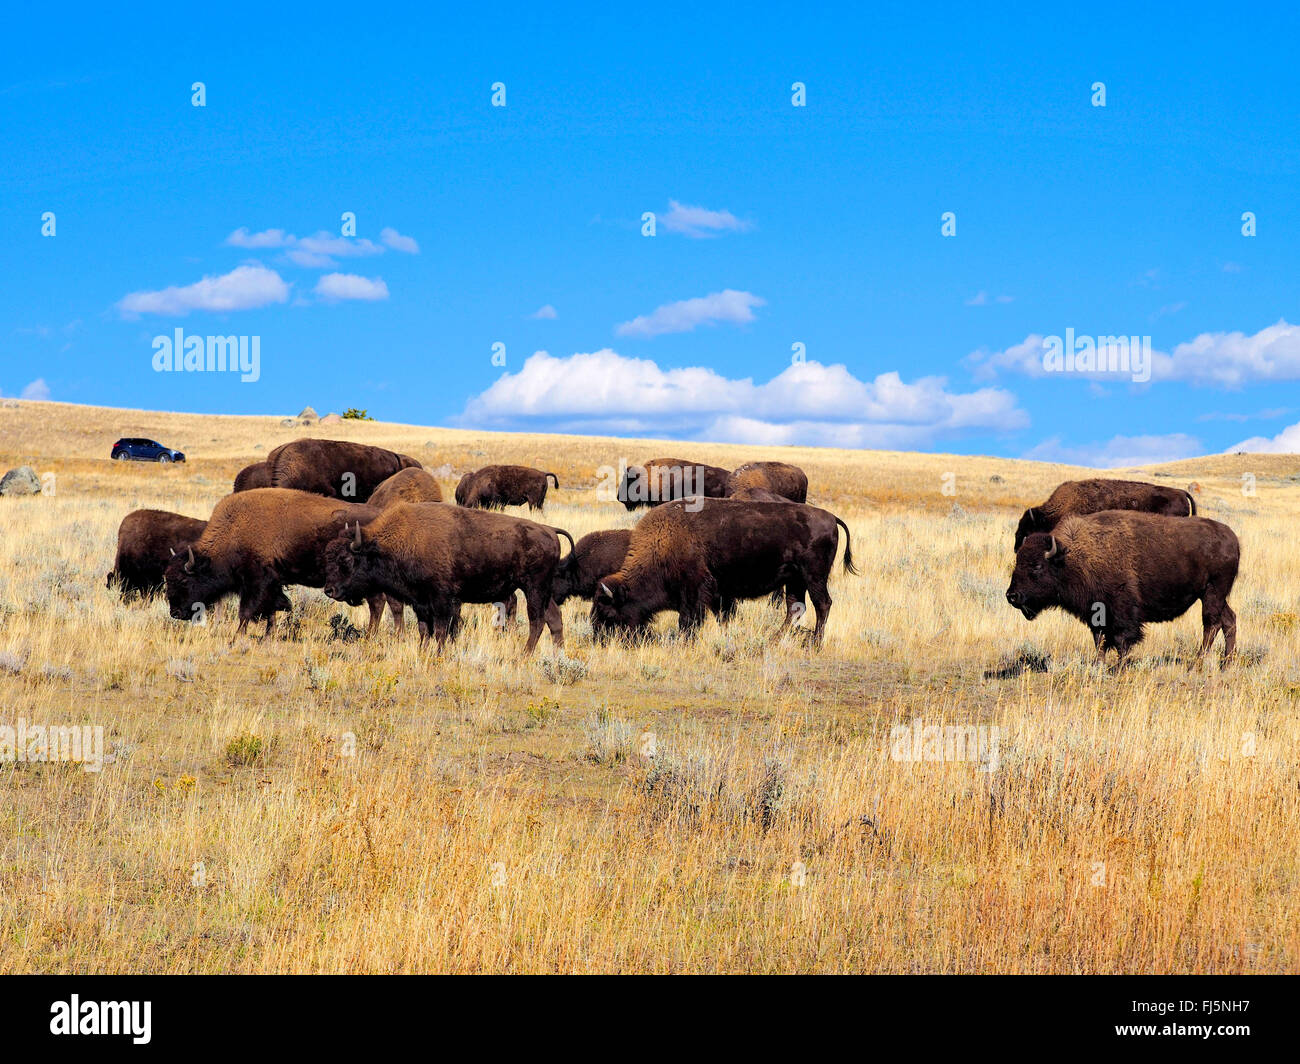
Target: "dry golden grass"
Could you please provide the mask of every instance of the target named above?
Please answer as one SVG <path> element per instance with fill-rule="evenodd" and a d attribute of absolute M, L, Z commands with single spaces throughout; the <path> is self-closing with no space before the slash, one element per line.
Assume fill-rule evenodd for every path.
<path fill-rule="evenodd" d="M 1299 480 L 1294 456 L 1219 457 L 1177 464 L 1173 484 L 1200 483 L 1202 513 L 1227 521 L 1241 535 L 1244 567 L 1232 599 L 1240 619 L 1239 666 L 1188 668 L 1199 639 L 1199 611 L 1152 630 L 1123 674 L 1095 669 L 1087 631 L 1057 612 L 1029 624 L 1003 602 L 1018 512 L 1081 470 L 990 458 L 656 443 L 479 433 L 357 422 L 325 430 L 280 427 L 277 419 L 149 414 L 26 402 L 0 412 L 0 472 L 24 461 L 56 476 L 54 496 L 0 500 L 0 723 L 102 724 L 110 760 L 97 775 L 71 764 L 0 764 L 0 972 L 811 971 L 972 972 L 1271 972 L 1300 970 L 1300 629 Z M 709 621 L 696 644 L 678 644 L 665 617 L 659 641 L 634 648 L 592 645 L 582 603 L 565 606 L 566 656 L 557 660 L 545 635 L 533 660 L 520 660 L 523 633 L 495 634 L 487 607 L 469 607 L 463 637 L 439 660 L 386 628 L 374 641 L 332 641 L 331 616 L 365 617 L 306 589 L 290 589 L 297 621 L 271 640 L 235 642 L 229 612 L 204 629 L 171 622 L 162 604 L 124 606 L 104 586 L 120 517 L 144 505 L 205 517 L 242 465 L 307 432 L 384 444 L 459 471 L 491 461 L 526 462 L 559 473 L 544 519 L 577 534 L 634 520 L 594 494 L 598 467 L 673 452 L 726 466 L 757 458 L 787 458 L 809 471 L 813 498 L 848 521 L 863 577 L 836 576 L 825 648 L 768 642 L 781 617 L 767 602 L 749 602 L 726 631 Z M 1001 747 L 994 772 L 970 764 L 893 761 L 889 729 L 914 722 L 998 727 Z M 122 435 L 152 435 L 194 456 L 179 468 L 108 462 L 108 445 Z M 1048 656 L 1049 670 L 987 680 L 983 672 L 1024 653 Z M 1257 495 L 1242 496 L 1242 473 L 1256 476 Z"/>

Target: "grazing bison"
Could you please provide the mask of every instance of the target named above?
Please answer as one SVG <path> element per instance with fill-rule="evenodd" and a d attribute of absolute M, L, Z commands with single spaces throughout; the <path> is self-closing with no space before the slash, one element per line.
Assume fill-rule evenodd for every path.
<path fill-rule="evenodd" d="M 817 613 L 812 639 L 820 643 L 832 601 L 826 585 L 838 546 L 837 526 L 844 528 L 847 543 L 843 561 L 845 571 L 856 574 L 847 525 L 832 513 L 803 504 L 712 500 L 682 500 L 657 508 L 634 528 L 624 566 L 616 573 L 599 582 L 591 613 L 593 629 L 600 635 L 644 629 L 656 613 L 669 609 L 679 612 L 679 628 L 688 635 L 695 632 L 709 610 L 725 621 L 738 600 L 768 595 L 784 586 L 788 597 L 801 602 L 807 592 Z M 777 635 L 782 635 L 797 614 L 790 609 Z"/>
<path fill-rule="evenodd" d="M 163 590 L 165 570 L 173 555 L 184 551 L 199 539 L 207 525 L 205 521 L 161 510 L 141 509 L 129 513 L 120 523 L 114 568 L 107 574 L 106 587 L 117 587 L 124 601 L 136 595 L 149 600 Z"/>
<path fill-rule="evenodd" d="M 530 510 L 543 508 L 549 481 L 553 480 L 558 491 L 559 485 L 556 474 L 518 465 L 491 465 L 465 474 L 458 483 L 455 493 L 457 505 L 470 508 L 499 509 L 509 506 L 527 504 Z"/>
<path fill-rule="evenodd" d="M 1202 603 L 1203 640 L 1199 656 L 1205 656 L 1220 629 L 1225 637 L 1224 664 L 1232 657 L 1236 640 L 1236 617 L 1227 602 L 1239 569 L 1239 541 L 1231 529 L 1217 521 L 1198 517 L 1174 517 L 1129 511 L 1104 511 L 1090 515 L 1065 517 L 1052 533 L 1030 533 L 1017 553 L 1015 566 L 1006 600 L 1030 621 L 1046 608 L 1059 607 L 1091 627 L 1100 662 L 1109 648 L 1116 649 L 1121 666 L 1134 645 L 1141 641 L 1145 624 L 1172 620 L 1184 614 L 1198 598 Z"/>
<path fill-rule="evenodd" d="M 632 533 L 630 529 L 616 529 L 589 533 L 578 540 L 573 549 L 557 566 L 552 587 L 553 601 L 562 605 L 571 595 L 588 600 L 593 599 L 600 579 L 622 569 Z"/>
<path fill-rule="evenodd" d="M 363 529 L 359 524 L 347 528 L 330 542 L 325 550 L 326 595 L 352 604 L 384 594 L 412 606 L 419 621 L 422 642 L 432 633 L 440 651 L 449 635 L 456 636 L 462 603 L 498 603 L 523 590 L 530 630 L 524 654 L 532 653 L 545 622 L 557 647 L 563 646 L 562 617 L 552 598 L 552 583 L 560 552 L 559 535 L 573 541 L 568 532 L 516 517 L 436 503 L 396 503 Z"/>
<path fill-rule="evenodd" d="M 248 465 L 238 473 L 234 481 L 233 492 L 239 492 L 261 487 L 272 487 L 270 465 L 265 461 Z"/>
<path fill-rule="evenodd" d="M 364 503 L 382 482 L 400 470 L 408 468 L 423 468 L 417 459 L 381 448 L 352 442 L 320 439 L 303 439 L 284 444 L 272 450 L 265 459 L 271 471 L 271 487 L 305 491 L 354 503 Z"/>
<path fill-rule="evenodd" d="M 762 490 L 797 503 L 805 503 L 807 498 L 808 479 L 804 471 L 793 465 L 780 462 L 751 462 L 743 465 L 734 470 L 727 479 L 725 488 L 727 497 L 733 497 L 747 489 Z"/>
<path fill-rule="evenodd" d="M 273 628 L 275 612 L 291 608 L 282 588 L 289 583 L 320 588 L 325 582 L 323 559 L 325 545 L 340 531 L 345 521 L 368 523 L 383 513 L 374 508 L 289 489 L 263 488 L 229 495 L 218 502 L 204 532 L 190 548 L 170 559 L 165 575 L 166 591 L 173 619 L 192 620 L 197 603 L 209 608 L 231 592 L 240 595 L 238 633 L 243 633 L 252 619 L 266 620 L 266 636 Z M 385 603 L 382 595 L 369 596 L 371 633 L 379 625 Z M 400 629 L 401 608 L 394 608 L 394 615 Z"/>
<path fill-rule="evenodd" d="M 412 467 L 400 471 L 385 480 L 377 487 L 368 500 L 368 504 L 379 509 L 383 509 L 395 502 L 443 502 L 441 488 L 431 474 L 421 468 Z"/>
<path fill-rule="evenodd" d="M 627 466 L 617 490 L 617 498 L 629 511 L 643 506 L 653 506 L 690 496 L 713 498 L 725 497 L 729 470 L 676 458 L 651 459 L 642 466 Z"/>
<path fill-rule="evenodd" d="M 1014 550 L 1018 552 L 1027 536 L 1034 533 L 1051 532 L 1066 516 L 1089 514 L 1107 510 L 1139 511 L 1172 516 L 1196 516 L 1197 510 L 1192 494 L 1184 490 L 1132 481 L 1099 478 L 1077 481 L 1067 481 L 1058 486 L 1043 504 L 1026 510 L 1021 518 L 1015 535 Z"/>

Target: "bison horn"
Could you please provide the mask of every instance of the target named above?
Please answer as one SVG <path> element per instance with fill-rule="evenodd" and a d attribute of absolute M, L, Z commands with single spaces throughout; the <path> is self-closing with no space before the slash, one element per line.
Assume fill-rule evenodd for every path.
<path fill-rule="evenodd" d="M 360 522 L 358 521 L 355 530 L 355 534 L 350 546 L 353 551 L 359 551 L 362 545 Z"/>
<path fill-rule="evenodd" d="M 188 560 L 184 566 L 184 571 L 188 573 L 193 573 L 196 561 L 192 546 L 188 550 Z"/>
<path fill-rule="evenodd" d="M 602 581 L 599 585 L 601 592 L 612 600 L 614 596 L 610 588 Z"/>
<path fill-rule="evenodd" d="M 176 552 L 174 548 L 169 547 L 170 554 L 173 558 L 176 554 Z"/>
<path fill-rule="evenodd" d="M 1054 536 L 1050 536 L 1050 541 L 1051 545 L 1049 549 L 1045 554 L 1045 558 L 1049 559 L 1055 557 L 1059 552 L 1059 546 Z"/>

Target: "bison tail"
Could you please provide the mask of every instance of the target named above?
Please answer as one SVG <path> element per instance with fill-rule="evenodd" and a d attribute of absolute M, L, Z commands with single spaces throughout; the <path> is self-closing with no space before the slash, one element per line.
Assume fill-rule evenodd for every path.
<path fill-rule="evenodd" d="M 570 533 L 560 528 L 556 528 L 552 526 L 552 531 L 568 539 L 570 546 L 570 557 L 576 548 L 576 545 L 573 538 Z"/>
<path fill-rule="evenodd" d="M 558 491 L 560 487 L 557 475 L 551 472 L 547 472 L 545 476 L 550 479 L 554 482 L 554 486 Z"/>
<path fill-rule="evenodd" d="M 853 575 L 860 575 L 859 570 L 855 566 L 852 558 L 851 547 L 851 539 L 848 527 L 840 518 L 834 517 L 837 525 L 844 529 L 846 540 L 846 547 L 843 559 L 843 567 L 845 571 Z"/>
<path fill-rule="evenodd" d="M 1197 508 L 1194 496 L 1190 492 L 1186 492 L 1189 506 L 1189 516 L 1197 516 Z"/>

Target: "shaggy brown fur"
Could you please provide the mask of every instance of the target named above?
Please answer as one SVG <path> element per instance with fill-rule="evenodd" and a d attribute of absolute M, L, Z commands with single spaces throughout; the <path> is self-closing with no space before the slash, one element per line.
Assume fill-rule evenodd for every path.
<path fill-rule="evenodd" d="M 556 474 L 522 466 L 512 465 L 491 465 L 465 474 L 457 485 L 455 496 L 458 505 L 471 508 L 500 509 L 506 506 L 527 504 L 530 510 L 543 508 L 549 481 L 553 480 L 558 491 L 559 485 Z"/>
<path fill-rule="evenodd" d="M 779 462 L 751 462 L 743 465 L 734 470 L 727 479 L 725 491 L 728 497 L 735 497 L 745 489 L 758 489 L 777 495 L 797 503 L 805 503 L 807 498 L 808 479 L 803 470 L 791 464 Z"/>
<path fill-rule="evenodd" d="M 552 599 L 552 582 L 560 551 L 559 535 L 573 541 L 568 532 L 511 516 L 437 503 L 396 503 L 366 528 L 355 526 L 335 537 L 326 549 L 327 595 L 356 605 L 364 598 L 384 593 L 412 606 L 420 623 L 422 642 L 432 633 L 440 651 L 448 637 L 456 636 L 462 603 L 497 603 L 523 590 L 530 630 L 524 654 L 532 653 L 545 622 L 557 647 L 563 646 L 562 615 Z"/>
<path fill-rule="evenodd" d="M 233 492 L 239 492 L 260 487 L 271 487 L 271 471 L 267 462 L 263 461 L 247 466 L 238 473 L 234 481 Z"/>
<path fill-rule="evenodd" d="M 1132 647 L 1141 641 L 1145 624 L 1172 620 L 1184 614 L 1198 598 L 1202 604 L 1203 640 L 1199 656 L 1206 655 L 1220 629 L 1224 634 L 1224 664 L 1232 657 L 1236 640 L 1236 616 L 1227 602 L 1238 572 L 1240 549 L 1237 537 L 1228 526 L 1206 518 L 1157 515 L 1130 511 L 1104 511 L 1090 515 L 1065 517 L 1052 533 L 1031 533 L 1018 552 L 1006 599 L 1030 621 L 1046 608 L 1059 607 L 1091 627 L 1099 662 L 1113 646 L 1122 665 Z"/>
<path fill-rule="evenodd" d="M 662 505 L 640 521 L 633 533 L 622 570 L 599 583 L 592 609 L 592 628 L 601 633 L 644 629 L 657 612 L 672 609 L 679 613 L 679 629 L 693 635 L 709 610 L 724 621 L 738 600 L 768 595 L 784 586 L 788 596 L 800 601 L 807 592 L 817 614 L 812 640 L 820 642 L 832 602 L 826 585 L 838 545 L 837 525 L 846 531 L 845 570 L 855 574 L 847 526 L 833 513 L 803 504 L 692 499 Z M 781 637 L 793 619 L 790 611 L 776 636 Z"/>
<path fill-rule="evenodd" d="M 275 488 L 261 488 L 228 495 L 218 502 L 204 531 L 194 545 L 171 559 L 165 573 L 167 595 L 173 619 L 192 620 L 199 602 L 208 608 L 230 593 L 240 595 L 238 635 L 245 631 L 250 620 L 265 619 L 267 636 L 272 631 L 275 612 L 290 608 L 282 587 L 291 583 L 316 588 L 324 585 L 323 549 L 347 521 L 369 523 L 383 512 L 369 506 L 338 501 L 307 492 Z M 382 595 L 369 597 L 371 633 L 378 626 L 385 603 Z"/>
<path fill-rule="evenodd" d="M 1098 478 L 1065 482 L 1058 486 L 1041 506 L 1028 509 L 1023 514 L 1015 535 L 1014 549 L 1018 552 L 1026 537 L 1034 532 L 1051 532 L 1066 516 L 1089 514 L 1106 510 L 1129 510 L 1176 516 L 1195 516 L 1197 512 L 1195 501 L 1189 491 L 1133 481 Z"/>
<path fill-rule="evenodd" d="M 120 523 L 114 568 L 107 574 L 106 585 L 110 588 L 116 586 L 124 600 L 137 595 L 149 600 L 163 590 L 165 570 L 173 555 L 185 551 L 200 538 L 207 525 L 205 521 L 161 510 L 141 509 L 129 513 Z"/>
<path fill-rule="evenodd" d="M 616 496 L 629 511 L 644 506 L 654 506 L 691 495 L 702 495 L 709 498 L 725 497 L 727 480 L 731 472 L 725 469 L 678 458 L 657 458 L 647 462 L 642 466 L 630 466 L 624 471 Z"/>
<path fill-rule="evenodd" d="M 320 439 L 303 439 L 279 446 L 269 453 L 266 460 L 271 472 L 271 487 L 302 490 L 355 503 L 364 503 L 383 481 L 401 469 L 422 467 L 416 459 L 381 448 L 352 442 Z"/>
<path fill-rule="evenodd" d="M 420 468 L 412 467 L 399 471 L 381 483 L 375 490 L 368 501 L 371 506 L 382 509 L 395 502 L 442 502 L 443 498 L 440 486 L 431 474 Z"/>
<path fill-rule="evenodd" d="M 552 588 L 553 600 L 562 605 L 570 595 L 589 600 L 593 598 L 599 579 L 621 570 L 625 559 L 632 534 L 631 529 L 616 529 L 592 532 L 580 538 L 572 550 L 559 564 L 556 570 Z"/>

